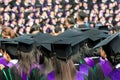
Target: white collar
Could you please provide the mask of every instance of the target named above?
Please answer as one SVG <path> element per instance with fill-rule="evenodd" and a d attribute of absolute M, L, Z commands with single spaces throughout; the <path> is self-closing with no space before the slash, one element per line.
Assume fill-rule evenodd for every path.
<path fill-rule="evenodd" d="M 16 59 L 14 59 L 10 61 L 11 63 L 15 64 L 19 61 Z"/>
<path fill-rule="evenodd" d="M 77 66 L 80 65 L 76 63 L 73 65 Z"/>
<path fill-rule="evenodd" d="M 0 56 L 2 56 L 2 53 L 0 53 Z"/>
<path fill-rule="evenodd" d="M 120 63 L 119 63 L 114 67 L 118 69 L 119 67 L 120 69 Z"/>

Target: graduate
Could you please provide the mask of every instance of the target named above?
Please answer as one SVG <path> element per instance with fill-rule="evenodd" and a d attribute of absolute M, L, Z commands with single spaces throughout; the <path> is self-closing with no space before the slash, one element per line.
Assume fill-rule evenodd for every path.
<path fill-rule="evenodd" d="M 53 54 L 53 58 L 52 56 L 51 58 L 53 65 L 53 71 L 50 71 L 52 72 L 48 74 L 48 80 L 84 80 L 89 79 L 87 80 L 92 80 L 96 79 L 94 77 L 94 73 L 92 69 L 93 68 L 91 68 L 85 64 L 82 65 L 82 64 L 79 65 L 78 63 L 79 68 L 78 66 L 79 69 L 77 70 L 74 64 L 75 64 L 77 63 L 73 63 L 72 58 L 72 56 L 76 54 L 79 50 L 79 43 L 87 39 L 87 37 L 79 36 L 75 37 L 77 36 L 74 34 L 80 34 L 79 32 L 77 33 L 78 32 L 73 30 L 73 34 L 71 29 L 71 33 L 70 34 L 66 34 L 69 33 L 69 30 L 65 32 L 63 34 L 59 35 L 48 41 L 45 42 L 47 43 L 51 42 L 51 44 L 53 52 L 50 54 Z M 69 74 L 69 76 L 67 75 L 65 74 Z M 78 74 L 79 73 L 81 74 Z"/>
<path fill-rule="evenodd" d="M 56 53 L 54 57 L 51 58 L 51 59 L 53 63 L 53 68 L 54 70 L 48 74 L 48 80 L 87 80 L 87 77 L 83 75 L 83 74 L 76 70 L 76 69 L 70 55 L 71 55 L 70 45 L 64 44 L 65 45 L 59 44 L 57 44 L 52 46 L 56 46 L 54 48 Z"/>
<path fill-rule="evenodd" d="M 102 61 L 96 65 L 96 73 L 101 75 L 96 75 L 98 78 L 98 80 L 105 79 L 105 77 L 107 77 L 106 80 L 110 80 L 108 79 L 113 80 L 119 80 L 120 78 L 119 76 L 120 72 L 118 64 L 119 66 L 119 48 L 120 38 L 119 37 L 120 33 L 115 33 L 117 34 L 114 34 L 108 37 L 104 40 L 102 41 L 93 48 L 102 47 L 101 49 L 101 53 L 102 57 L 101 59 Z M 99 79 L 100 78 L 102 79 Z"/>
<path fill-rule="evenodd" d="M 10 41 L 6 42 L 1 43 L 5 45 L 5 50 L 6 52 L 4 57 L 5 57 L 8 62 L 9 63 L 5 66 L 8 66 L 10 68 L 14 66 L 16 63 L 17 65 L 18 59 L 17 49 L 18 47 L 18 43 L 13 41 Z"/>
<path fill-rule="evenodd" d="M 94 68 L 94 65 L 100 61 L 99 59 L 100 53 L 99 48 L 93 49 L 94 46 L 98 43 L 103 40 L 110 35 L 106 33 L 106 31 L 99 30 L 95 29 L 91 29 L 87 31 L 84 31 L 83 35 L 88 37 L 88 38 L 81 49 L 81 53 L 85 54 L 84 55 L 84 59 L 85 61 L 89 66 Z"/>
<path fill-rule="evenodd" d="M 5 44 L 4 46 L 3 42 L 8 42 L 10 40 L 6 39 L 0 38 L 0 43 L 1 43 L 0 47 L 1 51 L 0 64 L 4 65 L 5 67 L 7 65 L 9 61 L 7 59 L 7 54 L 5 48 Z"/>
<path fill-rule="evenodd" d="M 85 17 L 87 17 L 87 14 L 85 12 L 81 11 L 77 13 L 79 14 L 78 15 L 75 27 L 78 28 L 87 28 L 87 26 L 85 26 L 84 21 Z"/>
<path fill-rule="evenodd" d="M 13 71 L 12 72 L 10 68 L 14 66 L 18 61 L 17 59 L 18 57 L 17 56 L 17 52 L 16 54 L 17 50 L 17 44 L 19 43 L 12 41 L 7 41 L 5 42 L 6 41 L 2 42 L 2 46 L 4 44 L 5 45 L 4 50 L 5 54 L 4 52 L 4 58 L 6 59 L 7 63 L 8 64 L 0 64 L 0 70 L 1 68 L 0 72 L 0 76 L 1 76 L 0 80 L 17 80 L 15 79 L 20 80 L 19 76 L 15 73 Z"/>
<path fill-rule="evenodd" d="M 15 66 L 11 68 L 14 73 L 18 74 L 21 78 L 21 80 L 40 80 L 40 79 L 44 80 L 43 71 L 42 73 L 41 68 L 39 64 L 36 60 L 35 57 L 36 47 L 35 47 L 33 39 L 28 36 L 21 36 L 14 39 L 14 40 L 19 43 L 18 51 L 18 55 L 19 59 L 18 57 L 18 62 Z"/>

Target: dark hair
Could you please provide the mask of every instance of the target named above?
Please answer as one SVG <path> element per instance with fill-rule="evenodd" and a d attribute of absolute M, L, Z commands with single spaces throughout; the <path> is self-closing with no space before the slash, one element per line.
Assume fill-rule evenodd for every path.
<path fill-rule="evenodd" d="M 40 31 L 40 25 L 33 25 L 33 26 L 30 31 L 30 33 L 33 33 L 35 31 Z"/>
<path fill-rule="evenodd" d="M 105 52 L 107 56 L 107 58 L 113 66 L 114 65 L 115 65 L 114 61 L 115 63 L 114 59 L 115 61 L 115 56 L 113 55 L 114 53 L 109 45 L 104 46 L 102 47 Z"/>
<path fill-rule="evenodd" d="M 81 16 L 81 12 L 79 12 L 78 15 L 78 19 L 84 21 L 85 16 Z M 84 13 L 83 15 L 85 15 Z"/>
<path fill-rule="evenodd" d="M 75 18 L 74 20 L 73 16 L 68 16 L 67 19 L 68 23 L 71 24 L 75 24 Z"/>
<path fill-rule="evenodd" d="M 57 32 L 62 31 L 61 27 L 60 26 L 56 26 L 55 29 L 55 33 L 59 33 Z"/>

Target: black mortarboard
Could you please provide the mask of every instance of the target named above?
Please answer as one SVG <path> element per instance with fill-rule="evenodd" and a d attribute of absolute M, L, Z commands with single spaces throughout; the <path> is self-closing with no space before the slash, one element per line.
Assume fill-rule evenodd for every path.
<path fill-rule="evenodd" d="M 53 37 L 49 34 L 48 33 L 44 34 L 39 32 L 40 33 L 35 34 L 32 38 L 34 39 L 36 46 L 40 48 L 41 51 L 45 56 L 50 57 L 51 49 L 51 45 L 49 44 L 44 44 L 41 42 L 48 40 L 52 38 Z"/>
<path fill-rule="evenodd" d="M 29 36 L 26 35 L 26 36 L 23 35 L 15 38 L 14 37 L 14 41 L 21 43 L 28 44 L 33 44 L 34 43 L 33 39 Z"/>
<path fill-rule="evenodd" d="M 83 35 L 88 37 L 90 40 L 95 41 L 101 39 L 103 39 L 109 36 L 109 34 L 106 34 L 104 31 L 95 29 L 91 29 L 89 30 L 84 32 Z"/>
<path fill-rule="evenodd" d="M 80 36 L 81 32 L 80 32 L 76 30 L 66 30 L 66 31 L 59 35 L 51 38 L 51 39 L 45 41 L 42 43 L 49 43 L 47 44 L 57 42 L 67 38 L 75 37 L 76 36 Z"/>
<path fill-rule="evenodd" d="M 60 42 L 60 44 L 63 44 L 64 45 L 65 44 L 65 46 L 68 46 L 66 45 L 66 41 L 70 41 L 69 39 L 73 37 L 74 37 L 80 34 L 80 32 L 75 30 L 68 30 L 57 36 L 50 38 L 48 40 L 46 40 L 41 43 L 44 43 L 42 44 L 43 47 L 43 44 L 44 44 L 44 48 L 46 44 L 46 47 L 48 47 L 51 48 L 51 44 L 56 43 L 56 44 L 59 44 L 59 43 L 56 43 L 56 42 L 62 41 Z M 69 43 L 72 43 L 73 41 L 72 39 L 71 42 L 69 42 Z M 52 51 L 54 51 L 51 49 Z M 71 44 L 74 45 L 74 44 Z M 76 42 L 78 42 L 76 41 Z M 77 37 L 78 38 L 78 37 Z M 66 40 L 65 40 L 66 39 Z M 76 39 L 75 39 L 76 40 Z M 67 42 L 68 43 L 68 42 Z M 75 43 L 76 44 L 76 43 Z M 49 45 L 49 46 L 48 46 Z M 60 45 L 61 46 L 61 45 Z"/>
<path fill-rule="evenodd" d="M 19 43 L 18 50 L 19 50 L 23 52 L 28 52 L 32 51 L 33 45 L 34 44 L 31 44 Z"/>
<path fill-rule="evenodd" d="M 92 28 L 88 28 L 84 25 L 79 25 L 79 28 L 77 28 L 78 31 L 82 31 L 82 32 L 90 30 Z"/>
<path fill-rule="evenodd" d="M 77 43 L 84 41 L 87 39 L 88 39 L 90 34 L 93 35 L 91 34 L 92 33 L 92 31 L 91 32 L 87 32 L 86 34 L 84 32 L 83 33 L 76 30 L 68 30 L 59 35 L 58 36 L 54 37 L 44 42 L 49 44 L 52 43 L 52 44 L 55 43 L 55 44 L 58 44 L 59 43 L 59 44 L 67 44 L 68 43 L 71 44 L 73 50 L 73 46 L 76 47 L 76 50 L 73 51 L 72 49 L 73 53 L 77 51 L 77 48 L 78 48 L 77 46 L 78 46 Z M 89 33 L 87 34 L 87 33 Z M 88 34 L 89 34 L 89 35 Z M 97 34 L 96 35 L 97 35 Z M 59 42 L 60 42 L 60 43 Z"/>
<path fill-rule="evenodd" d="M 109 36 L 110 35 L 101 30 L 93 29 L 92 28 L 88 30 L 83 32 L 82 35 L 85 35 L 83 36 L 87 38 L 87 40 L 86 41 L 89 47 L 92 48 L 93 47 L 102 40 Z"/>
<path fill-rule="evenodd" d="M 5 49 L 8 54 L 9 54 L 12 59 L 16 59 L 18 56 L 17 52 L 18 48 L 18 42 L 10 41 L 6 42 L 2 42 L 4 43 L 1 43 L 5 45 Z"/>
<path fill-rule="evenodd" d="M 63 60 L 67 60 L 70 56 L 78 52 L 79 50 L 79 44 L 83 42 L 83 41 L 87 39 L 86 37 L 82 36 L 73 36 L 75 37 L 65 38 L 60 37 L 59 36 L 60 40 L 55 42 L 51 44 L 52 50 L 55 54 L 56 57 Z"/>
<path fill-rule="evenodd" d="M 37 47 L 41 46 L 42 42 L 46 40 L 48 40 L 53 37 L 49 34 L 48 33 L 44 34 L 39 32 L 40 33 L 35 34 L 32 38 L 33 38 L 35 42 Z"/>
<path fill-rule="evenodd" d="M 18 49 L 21 51 L 26 52 L 30 52 L 32 50 L 34 42 L 34 40 L 28 36 L 24 37 L 26 36 L 20 36 L 15 38 L 14 37 L 14 41 L 18 42 L 19 44 Z"/>
<path fill-rule="evenodd" d="M 71 57 L 72 49 L 72 48 L 70 44 L 52 44 L 53 52 L 55 52 L 55 56 L 58 58 L 63 59 L 61 60 L 65 60 L 69 58 L 70 55 Z"/>
<path fill-rule="evenodd" d="M 114 52 L 115 53 L 120 53 L 120 45 L 119 47 L 120 43 L 119 45 L 120 41 L 120 35 L 119 37 L 120 33 L 119 31 L 119 33 L 113 34 L 112 34 L 102 41 L 95 46 L 94 48 L 107 46 L 111 48 Z"/>
<path fill-rule="evenodd" d="M 61 34 L 55 37 L 65 37 L 66 38 L 76 36 L 81 34 L 82 33 L 76 30 L 67 30 Z"/>
<path fill-rule="evenodd" d="M 5 46 L 3 46 L 5 45 L 1 43 L 11 41 L 10 39 L 0 38 L 0 48 L 4 49 Z"/>
<path fill-rule="evenodd" d="M 97 26 L 99 27 L 95 27 L 100 30 L 104 30 L 108 31 L 111 30 L 107 27 L 109 26 Z"/>

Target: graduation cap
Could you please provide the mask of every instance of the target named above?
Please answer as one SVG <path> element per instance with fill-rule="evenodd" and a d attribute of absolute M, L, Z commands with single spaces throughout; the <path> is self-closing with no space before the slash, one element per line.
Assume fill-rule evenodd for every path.
<path fill-rule="evenodd" d="M 66 31 L 56 36 L 49 39 L 50 40 L 43 41 L 43 43 L 48 43 L 48 44 L 60 41 L 67 38 L 71 38 L 77 36 L 82 36 L 80 35 L 81 33 L 82 32 L 75 30 L 66 30 Z"/>
<path fill-rule="evenodd" d="M 15 41 L 20 43 L 29 44 L 33 44 L 34 42 L 32 38 L 30 37 L 32 36 L 23 35 L 18 37 L 17 37 L 13 39 Z"/>
<path fill-rule="evenodd" d="M 51 47 L 51 50 L 54 52 L 55 50 L 53 49 L 54 45 L 59 45 L 60 44 L 61 45 L 61 44 L 66 46 L 68 46 L 69 43 L 71 45 L 71 48 L 72 48 L 72 53 L 76 53 L 77 50 L 79 46 L 79 44 L 78 43 L 82 42 L 82 41 L 86 40 L 87 37 L 82 35 L 81 32 L 78 31 L 76 30 L 66 30 L 66 31 L 59 35 L 51 38 L 51 39 L 42 42 L 43 44 L 50 44 L 51 45 L 50 47 Z M 73 46 L 75 49 L 73 49 Z M 67 45 L 66 44 L 67 44 Z M 78 44 L 78 45 L 77 45 Z M 76 50 L 75 50 L 76 49 Z"/>
<path fill-rule="evenodd" d="M 0 38 L 0 48 L 4 49 L 5 45 L 4 47 L 3 41 L 4 42 L 12 41 L 10 39 Z"/>
<path fill-rule="evenodd" d="M 50 57 L 51 49 L 51 45 L 49 44 L 45 44 L 44 42 L 44 44 L 41 42 L 48 40 L 52 38 L 53 37 L 49 34 L 48 33 L 44 34 L 39 32 L 40 33 L 35 34 L 32 38 L 34 39 L 36 46 L 37 47 L 39 47 L 41 52 L 47 57 Z"/>
<path fill-rule="evenodd" d="M 19 43 L 18 49 L 21 51 L 26 52 L 30 52 L 32 49 L 34 44 L 34 40 L 31 38 L 29 37 L 31 36 L 25 36 L 27 37 L 23 36 L 19 36 L 19 37 L 14 38 L 14 42 L 15 41 Z"/>
<path fill-rule="evenodd" d="M 67 30 L 65 31 L 61 34 L 55 37 L 65 37 L 66 38 L 76 36 L 81 34 L 81 32 L 76 30 Z"/>
<path fill-rule="evenodd" d="M 120 39 L 120 35 L 119 37 L 120 33 L 119 31 L 119 33 L 113 34 L 109 36 L 105 39 L 96 45 L 94 48 L 102 47 L 106 46 L 110 47 L 113 51 L 115 53 L 120 53 L 120 45 L 119 47 Z"/>
<path fill-rule="evenodd" d="M 67 60 L 71 55 L 75 54 L 79 51 L 80 45 L 79 47 L 80 43 L 82 43 L 85 39 L 86 41 L 86 37 L 82 36 L 73 36 L 75 37 L 66 38 L 62 38 L 62 39 L 51 44 L 52 50 L 54 54 L 55 52 L 55 56 L 60 59 L 63 60 Z"/>
<path fill-rule="evenodd" d="M 48 33 L 44 34 L 40 32 L 31 37 L 34 39 L 34 40 L 37 47 L 41 46 L 43 41 L 48 40 L 53 37 L 49 34 Z"/>
<path fill-rule="evenodd" d="M 109 31 L 110 30 L 108 26 L 97 26 L 96 28 L 100 30 L 104 30 Z"/>
<path fill-rule="evenodd" d="M 53 52 L 55 52 L 55 55 L 56 57 L 61 59 L 64 60 L 68 59 L 68 57 L 72 55 L 71 52 L 72 54 L 72 49 L 70 44 L 52 44 Z"/>
<path fill-rule="evenodd" d="M 101 30 L 93 29 L 92 28 L 88 30 L 83 32 L 82 35 L 87 38 L 86 42 L 89 48 L 92 48 L 98 43 L 102 40 L 109 36 L 110 35 Z"/>
<path fill-rule="evenodd" d="M 1 42 L 5 45 L 5 49 L 8 54 L 9 54 L 12 59 L 16 59 L 18 56 L 17 52 L 18 48 L 18 42 L 10 41 L 6 42 Z"/>
<path fill-rule="evenodd" d="M 109 36 L 110 35 L 105 33 L 107 32 L 100 30 L 95 29 L 91 29 L 89 30 L 84 32 L 83 35 L 89 37 L 87 38 L 93 41 L 100 40 L 98 39 L 103 39 Z"/>
<path fill-rule="evenodd" d="M 92 28 L 86 28 L 86 26 L 84 25 L 80 25 L 79 28 L 75 29 L 82 32 L 90 30 Z"/>

